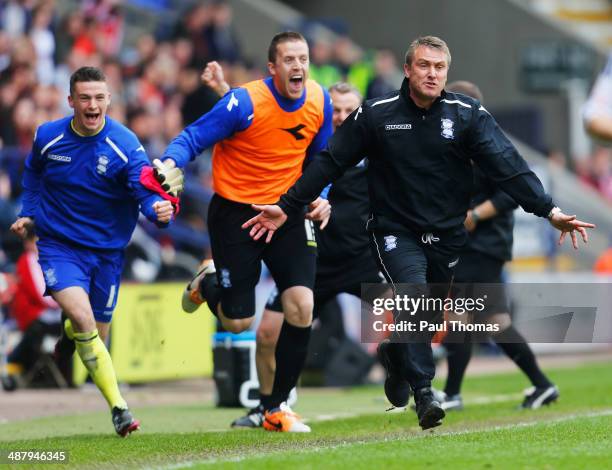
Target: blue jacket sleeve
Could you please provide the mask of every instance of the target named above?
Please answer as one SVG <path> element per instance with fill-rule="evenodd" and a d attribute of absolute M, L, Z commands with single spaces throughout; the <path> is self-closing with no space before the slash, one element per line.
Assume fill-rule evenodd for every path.
<path fill-rule="evenodd" d="M 327 91 L 323 88 L 324 100 L 324 121 L 318 132 L 309 146 L 306 153 L 307 162 L 313 156 L 325 149 L 329 139 L 333 133 L 333 109 L 331 97 Z"/>
<path fill-rule="evenodd" d="M 175 161 L 178 167 L 183 167 L 206 149 L 236 132 L 247 129 L 252 122 L 253 112 L 253 105 L 247 90 L 243 88 L 231 89 L 223 98 L 218 101 L 212 109 L 182 131 L 169 145 L 164 153 L 164 159 L 170 158 Z"/>
<path fill-rule="evenodd" d="M 332 100 L 327 91 L 322 86 L 324 97 L 324 120 L 322 125 L 317 134 L 311 143 L 307 150 L 305 163 L 309 163 L 313 156 L 325 149 L 325 148 L 329 139 L 333 133 L 333 109 Z M 320 197 L 327 200 L 332 185 L 328 184 L 321 192 Z"/>
<path fill-rule="evenodd" d="M 23 191 L 22 200 L 22 208 L 17 217 L 34 217 L 39 201 L 40 190 L 42 174 L 44 167 L 44 162 L 41 156 L 40 151 L 39 142 L 36 135 L 33 145 L 32 150 L 26 158 L 22 180 Z"/>

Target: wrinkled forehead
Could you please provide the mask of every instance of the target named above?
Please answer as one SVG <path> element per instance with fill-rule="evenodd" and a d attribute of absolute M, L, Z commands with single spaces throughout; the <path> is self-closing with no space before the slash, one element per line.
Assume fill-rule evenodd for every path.
<path fill-rule="evenodd" d="M 434 63 L 439 63 L 443 62 L 448 65 L 448 58 L 446 53 L 441 49 L 429 47 L 429 46 L 422 45 L 416 48 L 413 59 L 413 63 L 419 61 L 419 60 Z"/>

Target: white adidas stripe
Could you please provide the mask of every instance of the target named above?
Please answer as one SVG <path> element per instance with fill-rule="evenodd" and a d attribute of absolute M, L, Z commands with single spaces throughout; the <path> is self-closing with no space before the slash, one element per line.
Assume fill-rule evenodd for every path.
<path fill-rule="evenodd" d="M 399 95 L 396 96 L 391 98 L 390 98 L 378 101 L 374 103 L 373 103 L 371 107 L 374 107 L 380 104 L 389 103 L 387 102 L 392 102 L 399 99 Z"/>
<path fill-rule="evenodd" d="M 448 104 L 458 104 L 462 106 L 467 108 L 471 108 L 471 106 L 459 100 L 450 100 L 444 99 L 440 101 L 447 103 Z"/>
<path fill-rule="evenodd" d="M 41 151 L 41 155 L 43 155 L 49 148 L 60 140 L 64 137 L 64 134 L 63 133 L 61 134 L 49 142 Z"/>
<path fill-rule="evenodd" d="M 109 137 L 106 137 L 105 141 L 110 145 L 112 149 L 116 152 L 123 161 L 127 163 L 128 162 L 128 158 Z"/>

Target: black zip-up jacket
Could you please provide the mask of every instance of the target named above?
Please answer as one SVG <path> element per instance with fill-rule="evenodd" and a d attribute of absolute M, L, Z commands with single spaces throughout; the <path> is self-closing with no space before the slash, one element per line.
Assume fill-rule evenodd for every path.
<path fill-rule="evenodd" d="M 512 254 L 514 218 L 513 211 L 519 206 L 511 197 L 497 187 L 476 165 L 474 171 L 474 193 L 470 205 L 472 209 L 489 199 L 498 213 L 494 217 L 479 221 L 474 231 L 469 234 L 464 250 L 475 251 L 503 261 L 510 261 Z"/>
<path fill-rule="evenodd" d="M 329 141 L 327 149 L 317 155 L 294 186 L 277 202 L 286 213 L 298 210 L 316 198 L 325 185 L 339 177 L 342 173 L 359 162 L 363 155 L 369 156 L 368 176 L 371 217 L 367 228 L 375 230 L 408 230 L 418 232 L 439 232 L 458 228 L 463 224 L 470 201 L 473 177 L 470 159 L 474 160 L 486 175 L 526 210 L 539 216 L 546 217 L 554 206 L 551 197 L 545 193 L 542 184 L 500 129 L 493 117 L 475 100 L 464 95 L 443 92 L 427 110 L 418 107 L 409 96 L 408 81 L 405 78 L 400 90 L 366 102 L 346 119 Z"/>

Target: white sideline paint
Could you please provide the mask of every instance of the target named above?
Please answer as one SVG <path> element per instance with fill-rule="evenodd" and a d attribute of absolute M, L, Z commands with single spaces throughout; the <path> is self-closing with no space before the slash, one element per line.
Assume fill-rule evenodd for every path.
<path fill-rule="evenodd" d="M 607 416 L 612 416 L 612 409 L 605 409 L 597 412 L 576 413 L 551 419 L 527 421 L 512 423 L 490 427 L 452 431 L 436 431 L 433 437 L 446 436 L 455 436 L 466 435 L 483 432 L 490 432 L 520 428 L 532 427 L 541 424 L 555 424 L 585 418 L 589 419 Z M 187 461 L 166 466 L 154 467 L 145 467 L 150 470 L 170 470 L 193 467 L 197 465 L 213 465 L 221 463 L 239 462 L 250 459 L 267 458 L 275 454 L 282 454 L 285 450 L 271 452 L 250 454 L 245 456 Z M 348 442 L 342 442 L 323 447 L 317 446 L 291 449 L 291 453 L 297 453 L 316 452 L 342 448 L 366 444 L 371 443 L 401 441 L 406 440 L 406 436 L 399 437 L 389 437 L 379 440 L 364 440 Z M 432 437 L 432 433 L 424 432 L 419 434 L 410 436 L 411 439 L 420 439 Z"/>

